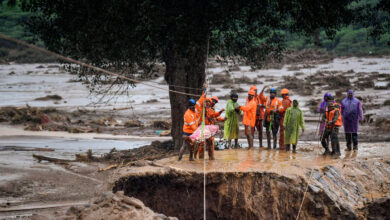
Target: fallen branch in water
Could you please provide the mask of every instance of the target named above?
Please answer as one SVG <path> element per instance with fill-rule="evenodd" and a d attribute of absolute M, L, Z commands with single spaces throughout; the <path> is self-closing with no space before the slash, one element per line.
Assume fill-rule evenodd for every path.
<path fill-rule="evenodd" d="M 44 156 L 35 154 L 33 154 L 33 157 L 39 161 L 37 162 L 45 161 L 61 164 L 66 164 L 70 162 L 76 162 L 76 160 L 70 160 L 54 158 Z"/>

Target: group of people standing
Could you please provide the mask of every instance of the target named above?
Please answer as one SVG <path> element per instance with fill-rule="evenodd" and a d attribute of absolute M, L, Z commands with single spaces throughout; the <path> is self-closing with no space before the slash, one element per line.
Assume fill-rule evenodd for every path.
<path fill-rule="evenodd" d="M 341 105 L 335 101 L 334 97 L 329 93 L 325 93 L 324 99 L 319 108 L 319 112 L 322 116 L 319 132 L 319 136 L 321 137 L 321 141 L 322 145 L 325 150 L 324 154 L 327 155 L 329 154 L 334 155 L 340 155 L 340 146 L 338 138 L 339 131 L 339 127 L 343 126 L 345 134 L 346 142 L 346 151 L 352 151 L 352 142 L 353 144 L 353 150 L 358 151 L 358 136 L 359 122 L 364 120 L 362 106 L 358 99 L 354 97 L 353 91 L 350 88 L 347 93 L 347 97 L 342 100 Z M 331 147 L 332 151 L 329 150 L 329 139 L 330 137 Z"/>
<path fill-rule="evenodd" d="M 256 86 L 251 86 L 244 106 L 240 106 L 237 102 L 238 97 L 237 93 L 232 93 L 230 98 L 226 106 L 226 120 L 224 126 L 224 137 L 228 142 L 228 148 L 232 148 L 231 141 L 233 138 L 235 142 L 234 148 L 238 148 L 239 116 L 244 111 L 243 123 L 245 128 L 245 134 L 247 138 L 249 148 L 254 148 L 254 136 L 255 130 L 257 130 L 260 148 L 264 147 L 263 146 L 262 136 L 263 132 L 263 127 L 265 128 L 267 140 L 267 145 L 268 149 L 271 149 L 271 132 L 272 134 L 273 144 L 272 148 L 277 149 L 278 131 L 279 133 L 279 149 L 281 149 L 289 151 L 292 145 L 293 152 L 295 153 L 299 135 L 299 127 L 304 131 L 305 129 L 305 125 L 303 115 L 297 100 L 291 101 L 289 94 L 289 90 L 285 88 L 281 90 L 282 100 L 280 100 L 276 97 L 277 91 L 274 87 L 269 89 L 270 95 L 265 97 L 264 90 L 269 87 L 266 85 L 258 95 Z"/>
<path fill-rule="evenodd" d="M 226 110 L 225 117 L 220 116 L 225 110 L 215 111 L 215 106 L 218 102 L 218 98 L 214 96 L 207 98 L 205 91 L 198 100 L 190 99 L 188 108 L 184 115 L 183 136 L 183 144 L 180 150 L 179 159 L 180 161 L 186 148 L 190 149 L 190 161 L 199 153 L 200 159 L 203 155 L 203 148 L 194 148 L 194 144 L 188 138 L 200 125 L 205 115 L 205 125 L 212 125 L 217 121 L 224 121 L 224 138 L 228 143 L 228 148 L 238 148 L 239 128 L 239 118 L 243 112 L 243 118 L 242 122 L 245 128 L 244 132 L 248 142 L 248 149 L 254 148 L 254 142 L 255 130 L 257 130 L 259 141 L 259 147 L 263 148 L 263 126 L 265 128 L 268 149 L 277 149 L 278 133 L 279 131 L 279 149 L 288 151 L 292 150 L 295 154 L 299 136 L 299 127 L 304 133 L 305 129 L 304 117 L 297 100 L 291 100 L 289 96 L 289 90 L 285 88 L 281 90 L 282 100 L 276 98 L 277 92 L 276 88 L 269 88 L 269 96 L 264 96 L 264 90 L 270 87 L 265 86 L 258 95 L 257 87 L 253 85 L 249 90 L 245 105 L 237 104 L 238 94 L 233 91 L 226 105 Z M 325 94 L 324 99 L 319 108 L 319 112 L 322 117 L 319 131 L 319 135 L 326 154 L 340 154 L 340 147 L 338 139 L 339 127 L 344 126 L 347 145 L 346 150 L 352 150 L 352 142 L 354 151 L 358 149 L 358 140 L 357 136 L 359 121 L 363 121 L 363 113 L 361 104 L 359 100 L 355 98 L 352 90 L 348 90 L 346 98 L 339 104 L 335 101 L 333 96 L 329 93 Z M 210 159 L 214 160 L 214 138 L 210 137 L 206 142 L 207 151 Z M 330 142 L 332 151 L 329 150 L 329 144 Z M 273 145 L 271 147 L 271 133 Z M 234 138 L 234 146 L 231 145 Z M 203 115 L 203 108 L 205 111 Z"/>

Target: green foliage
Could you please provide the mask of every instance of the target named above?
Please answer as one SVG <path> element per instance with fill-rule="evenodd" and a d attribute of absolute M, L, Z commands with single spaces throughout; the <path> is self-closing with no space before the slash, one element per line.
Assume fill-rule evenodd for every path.
<path fill-rule="evenodd" d="M 30 13 L 28 12 L 23 12 L 20 8 L 16 7 L 8 7 L 6 3 L 7 2 L 3 2 L 1 3 L 0 4 L 0 33 L 4 33 L 14 38 L 20 39 L 25 41 L 29 41 L 32 39 L 32 35 L 30 34 L 26 31 L 25 27 L 22 26 L 23 21 L 26 21 L 29 17 Z"/>
<path fill-rule="evenodd" d="M 388 45 L 390 38 L 390 34 L 388 33 L 383 34 L 379 39 L 373 38 L 369 36 L 369 29 L 362 27 L 358 27 L 350 25 L 350 26 L 343 28 L 336 32 L 336 33 L 332 41 L 328 38 L 323 30 L 320 34 L 320 48 L 324 48 L 329 52 L 335 55 L 375 55 L 390 54 L 390 48 Z M 288 48 L 299 49 L 299 50 L 307 48 L 315 48 L 317 47 L 310 38 L 306 37 L 302 37 L 297 35 L 290 35 L 286 43 Z"/>

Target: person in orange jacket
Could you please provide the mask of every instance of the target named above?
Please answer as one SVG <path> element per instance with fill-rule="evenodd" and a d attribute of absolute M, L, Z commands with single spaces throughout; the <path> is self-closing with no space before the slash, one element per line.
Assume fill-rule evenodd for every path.
<path fill-rule="evenodd" d="M 280 122 L 280 131 L 279 144 L 279 148 L 282 149 L 286 149 L 287 146 L 284 145 L 284 131 L 285 129 L 283 125 L 284 120 L 284 116 L 286 111 L 289 107 L 291 107 L 292 102 L 289 97 L 289 90 L 285 88 L 281 90 L 281 94 L 283 98 L 281 102 L 281 106 L 279 108 L 279 113 L 281 117 Z"/>
<path fill-rule="evenodd" d="M 255 95 L 254 98 L 257 105 L 256 112 L 256 116 L 255 129 L 258 131 L 259 145 L 260 148 L 263 147 L 262 143 L 262 139 L 263 131 L 262 133 L 263 128 L 264 110 L 264 104 L 260 98 L 260 95 L 257 95 L 257 87 L 253 85 L 250 88 L 250 90 L 254 90 L 255 91 Z"/>
<path fill-rule="evenodd" d="M 244 112 L 243 123 L 245 127 L 245 134 L 247 137 L 249 148 L 249 149 L 253 148 L 253 143 L 254 143 L 253 139 L 254 133 L 254 128 L 256 120 L 256 112 L 257 106 L 256 102 L 254 98 L 256 94 L 254 90 L 249 90 L 248 95 L 248 100 L 245 106 L 240 106 L 236 108 Z"/>
<path fill-rule="evenodd" d="M 190 153 L 189 160 L 193 162 L 193 145 L 189 143 L 186 139 L 188 137 L 198 128 L 198 120 L 199 118 L 195 107 L 196 103 L 194 99 L 190 99 L 188 104 L 189 106 L 184 115 L 183 136 L 183 143 L 179 153 L 179 157 L 178 160 L 180 161 L 186 148 L 190 149 Z"/>
<path fill-rule="evenodd" d="M 268 149 L 272 148 L 271 147 L 271 137 L 270 130 L 272 130 L 273 138 L 273 148 L 275 149 L 277 145 L 277 135 L 279 127 L 280 120 L 279 109 L 281 105 L 281 101 L 277 98 L 276 97 L 276 89 L 271 87 L 270 91 L 270 95 L 269 97 L 265 97 L 263 93 L 266 88 L 269 86 L 265 86 L 259 95 L 262 102 L 265 103 L 265 111 L 264 122 L 264 126 L 266 130 L 267 140 Z"/>
<path fill-rule="evenodd" d="M 323 134 L 321 138 L 321 143 L 325 150 L 324 155 L 332 154 L 333 155 L 340 155 L 340 147 L 338 137 L 339 129 L 342 125 L 342 116 L 340 108 L 340 105 L 337 103 L 333 103 L 334 98 L 333 97 L 329 97 L 330 102 L 328 102 L 328 105 L 324 115 L 323 113 L 323 116 L 322 121 L 327 123 Z M 329 152 L 328 144 L 329 142 L 327 141 L 329 136 L 330 136 L 331 142 L 332 152 Z"/>
<path fill-rule="evenodd" d="M 205 125 L 214 125 L 216 120 L 217 121 L 225 121 L 225 118 L 220 117 L 220 116 L 224 110 L 225 109 L 223 109 L 218 112 L 215 111 L 214 107 L 217 102 L 218 104 L 218 97 L 214 96 L 210 98 L 206 98 L 206 103 L 205 107 L 206 113 L 205 111 L 206 116 L 205 121 Z M 210 160 L 214 160 L 214 143 L 215 145 L 214 137 L 212 137 L 207 140 L 206 139 L 206 144 Z M 199 154 L 199 158 L 204 158 L 204 152 L 203 154 L 204 149 L 202 144 L 198 150 Z M 197 155 L 197 152 L 195 152 L 195 159 Z"/>

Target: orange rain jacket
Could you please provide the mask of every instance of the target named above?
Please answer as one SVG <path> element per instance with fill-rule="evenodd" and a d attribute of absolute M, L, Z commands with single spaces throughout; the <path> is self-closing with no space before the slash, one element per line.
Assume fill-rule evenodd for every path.
<path fill-rule="evenodd" d="M 252 100 L 248 101 L 245 106 L 240 106 L 240 108 L 243 112 L 244 110 L 243 124 L 249 126 L 253 127 L 255 126 L 256 118 L 256 113 L 257 105 L 255 99 L 256 98 L 252 98 Z"/>
<path fill-rule="evenodd" d="M 207 114 L 205 122 L 206 125 L 214 125 L 216 120 L 219 121 L 223 121 L 223 118 L 222 117 L 218 117 L 222 114 L 219 112 L 217 112 L 212 108 L 211 107 L 206 109 L 206 114 Z"/>
<path fill-rule="evenodd" d="M 203 115 L 202 111 L 203 109 L 203 105 L 204 105 L 207 98 L 206 99 L 206 94 L 203 92 L 201 97 L 200 97 L 196 103 L 195 107 L 198 119 L 198 123 L 201 123 L 203 119 L 202 117 Z"/>
<path fill-rule="evenodd" d="M 286 96 L 281 102 L 281 104 L 279 108 L 279 112 L 282 117 L 284 117 L 284 115 L 286 111 L 290 106 L 291 108 L 292 103 L 291 99 L 288 97 L 290 96 Z"/>
<path fill-rule="evenodd" d="M 183 132 L 185 132 L 191 134 L 198 128 L 198 116 L 196 112 L 189 109 L 188 108 L 184 115 L 184 119 Z"/>
<path fill-rule="evenodd" d="M 278 98 L 274 97 L 276 98 L 272 99 L 272 101 L 270 97 L 266 97 L 262 94 L 264 93 L 260 93 L 260 99 L 264 104 L 265 102 L 265 111 L 267 115 L 267 122 L 271 121 L 270 120 L 270 115 L 271 110 L 273 110 L 275 111 L 280 108 L 281 104 L 281 102 Z"/>
<path fill-rule="evenodd" d="M 342 125 L 342 117 L 341 113 L 340 108 L 336 107 L 332 110 L 330 111 L 329 112 L 327 108 L 325 116 L 328 122 L 327 125 L 328 128 L 335 127 L 341 127 Z M 336 103 L 334 103 L 334 106 L 338 106 L 338 104 Z M 337 119 L 335 117 L 336 115 Z"/>

